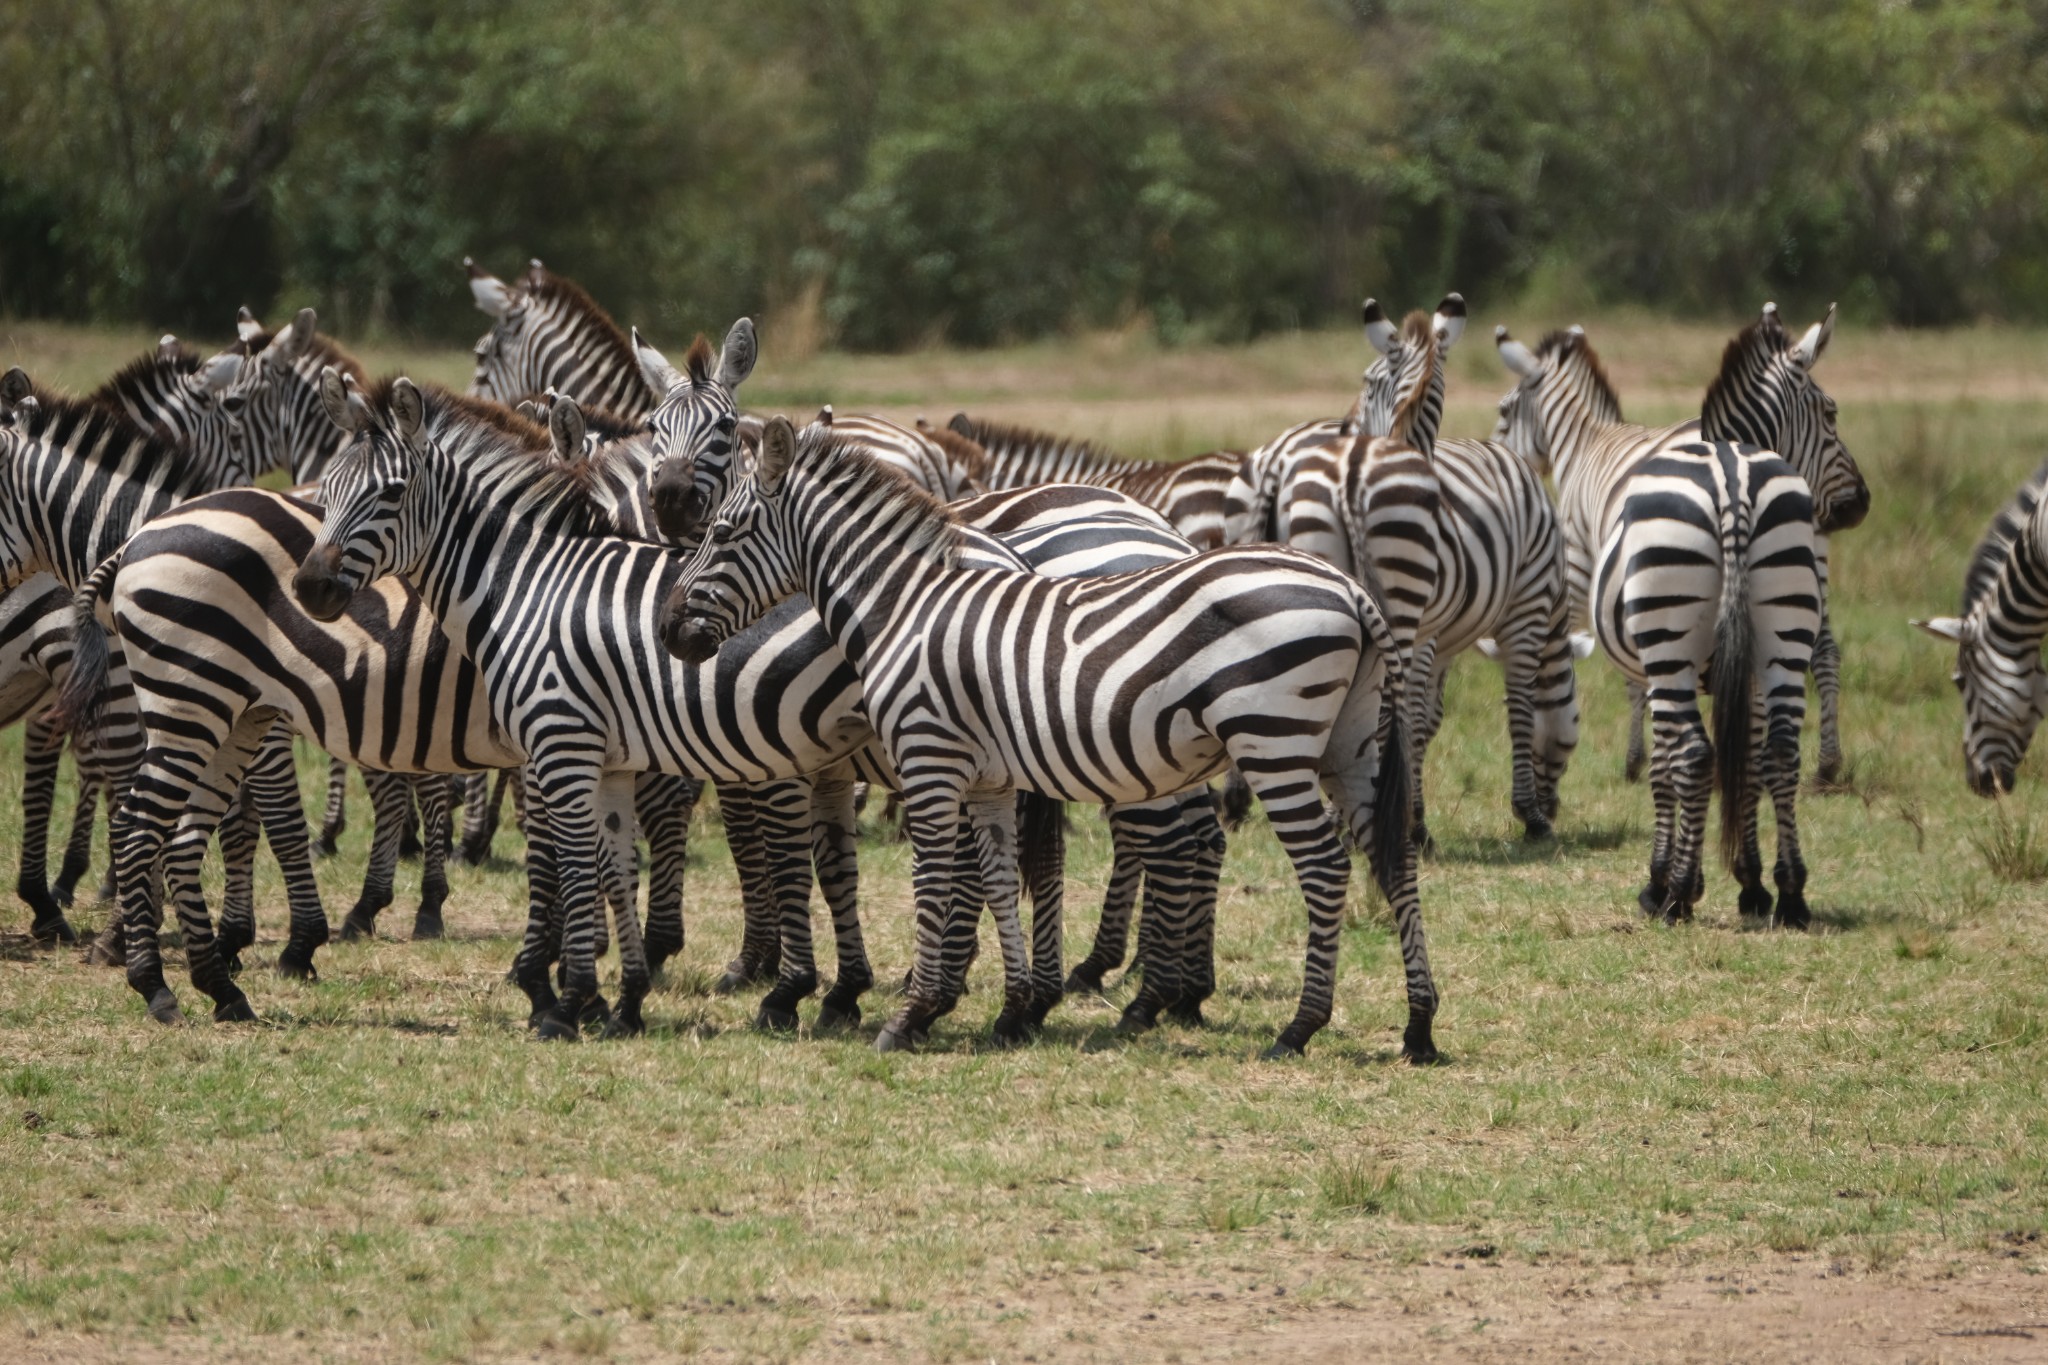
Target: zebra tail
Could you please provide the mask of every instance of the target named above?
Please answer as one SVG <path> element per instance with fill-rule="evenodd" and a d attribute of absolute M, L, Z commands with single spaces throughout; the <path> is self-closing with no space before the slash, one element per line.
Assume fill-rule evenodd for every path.
<path fill-rule="evenodd" d="M 100 605 L 110 590 L 125 553 L 125 545 L 95 569 L 75 596 L 73 604 L 73 653 L 69 672 L 47 717 L 61 734 L 92 729 L 104 704 L 110 661 L 110 652 L 106 629 L 99 616 Z"/>
<path fill-rule="evenodd" d="M 1411 761 L 1402 706 L 1397 696 L 1390 696 L 1386 703 L 1391 715 L 1375 781 L 1372 838 L 1372 864 L 1377 883 L 1390 905 L 1395 904 L 1396 889 L 1408 858 L 1412 833 L 1413 803 Z"/>
<path fill-rule="evenodd" d="M 1746 508 L 1733 508 L 1722 535 L 1723 584 L 1716 627 L 1711 686 L 1714 711 L 1714 751 L 1717 783 L 1721 800 L 1721 845 L 1724 862 L 1733 872 L 1741 857 L 1745 831 L 1742 812 L 1751 779 L 1751 731 L 1755 641 L 1747 570 L 1748 536 Z"/>
<path fill-rule="evenodd" d="M 1037 792 L 1019 791 L 1018 796 L 1018 844 L 1020 881 L 1033 906 L 1039 904 L 1043 890 L 1057 884 L 1064 874 L 1066 817 L 1065 803 Z"/>

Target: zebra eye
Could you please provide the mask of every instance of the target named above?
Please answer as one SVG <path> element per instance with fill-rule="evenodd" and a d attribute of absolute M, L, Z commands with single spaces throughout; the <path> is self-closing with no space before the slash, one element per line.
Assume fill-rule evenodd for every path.
<path fill-rule="evenodd" d="M 222 406 L 225 412 L 232 416 L 240 415 L 246 405 L 246 398 L 236 395 L 232 395 L 222 398 Z"/>
<path fill-rule="evenodd" d="M 715 543 L 723 543 L 731 539 L 735 532 L 734 524 L 728 520 L 722 519 L 714 523 L 710 533 L 711 540 Z"/>

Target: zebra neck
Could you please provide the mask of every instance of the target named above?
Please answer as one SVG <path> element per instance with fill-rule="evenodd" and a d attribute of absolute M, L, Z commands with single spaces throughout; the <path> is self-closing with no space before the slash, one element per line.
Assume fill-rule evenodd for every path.
<path fill-rule="evenodd" d="M 915 619 L 919 603 L 947 580 L 960 574 L 992 571 L 957 567 L 951 527 L 914 503 L 851 508 L 828 497 L 806 504 L 792 497 L 790 527 L 797 551 L 800 580 L 826 629 L 857 672 L 864 672 L 901 632 L 921 633 L 924 625 Z"/>

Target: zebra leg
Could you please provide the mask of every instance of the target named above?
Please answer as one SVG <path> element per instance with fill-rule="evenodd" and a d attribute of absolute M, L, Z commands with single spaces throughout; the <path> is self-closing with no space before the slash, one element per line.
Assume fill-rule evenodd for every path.
<path fill-rule="evenodd" d="M 494 775 L 488 772 L 473 773 L 467 780 L 463 799 L 464 817 L 460 842 L 454 861 L 480 866 L 489 859 L 507 786 L 516 780 L 516 770 L 502 770 Z"/>
<path fill-rule="evenodd" d="M 1400 701 L 1407 711 L 1405 731 L 1411 746 L 1410 764 L 1413 799 L 1412 836 L 1419 854 L 1433 854 L 1437 848 L 1427 825 L 1423 778 L 1427 746 L 1441 724 L 1444 677 L 1436 658 L 1436 640 L 1429 638 L 1417 642 L 1407 676 L 1408 684 Z"/>
<path fill-rule="evenodd" d="M 592 752 L 562 748 L 533 755 L 528 765 L 529 778 L 534 784 L 528 815 L 546 820 L 553 845 L 561 918 L 561 998 L 539 1023 L 538 1034 L 542 1039 L 573 1039 L 578 1036 L 585 1007 L 599 999 L 597 972 L 597 921 L 604 915 L 598 862 L 603 856 L 599 809 L 600 774 Z"/>
<path fill-rule="evenodd" d="M 865 946 L 858 905 L 857 822 L 856 784 L 844 777 L 824 776 L 813 779 L 812 855 L 816 878 L 833 921 L 837 951 L 836 981 L 823 998 L 814 1028 L 819 1031 L 856 1027 L 862 1018 L 858 998 L 873 986 L 874 976 Z"/>
<path fill-rule="evenodd" d="M 88 775 L 80 766 L 78 795 L 72 822 L 58 876 L 51 886 L 50 896 L 60 906 L 68 907 L 74 903 L 76 887 L 90 869 L 98 811 L 108 787 L 104 778 L 96 773 Z"/>
<path fill-rule="evenodd" d="M 690 822 L 704 785 L 699 780 L 656 773 L 642 773 L 635 780 L 634 811 L 649 850 L 649 890 L 644 943 L 651 973 L 658 973 L 670 958 L 681 952 L 685 942 L 683 899 Z"/>
<path fill-rule="evenodd" d="M 1662 769 L 1675 828 L 1666 841 L 1668 865 L 1663 902 L 1658 908 L 1668 924 L 1689 920 L 1703 881 L 1702 853 L 1713 774 L 1713 749 L 1698 707 L 1698 677 L 1691 665 L 1658 667 L 1656 661 L 1644 660 L 1656 684 L 1649 696 L 1657 753 L 1654 767 Z M 1660 802 L 1660 831 L 1666 817 Z M 1657 872 L 1653 854 L 1652 885 Z"/>
<path fill-rule="evenodd" d="M 1643 686 L 1631 681 L 1627 685 L 1630 708 L 1627 748 L 1624 771 L 1625 781 L 1632 783 L 1642 781 L 1646 760 L 1644 733 L 1648 693 Z"/>
<path fill-rule="evenodd" d="M 762 845 L 766 874 L 780 928 L 781 960 L 777 980 L 760 1005 L 755 1022 L 757 1028 L 773 1031 L 793 1030 L 798 1026 L 797 1004 L 817 991 L 818 978 L 814 960 L 810 915 L 813 793 L 808 779 L 794 779 L 762 784 L 750 789 L 756 826 Z"/>
<path fill-rule="evenodd" d="M 256 920 L 254 900 L 254 870 L 261 829 L 254 801 L 245 781 L 218 825 L 217 836 L 225 873 L 222 905 L 217 936 L 218 948 L 231 973 L 239 974 L 242 969 L 241 952 L 256 941 Z"/>
<path fill-rule="evenodd" d="M 395 900 L 395 870 L 399 857 L 400 828 L 410 820 L 409 779 L 400 774 L 364 768 L 361 774 L 373 807 L 373 833 L 365 879 L 357 901 L 344 918 L 340 931 L 341 941 L 350 942 L 362 938 L 375 938 L 376 917 Z"/>
<path fill-rule="evenodd" d="M 1496 636 L 1504 675 L 1505 703 L 1511 751 L 1511 810 L 1524 826 L 1524 838 L 1534 840 L 1548 837 L 1552 831 L 1554 789 L 1548 790 L 1539 770 L 1536 748 L 1538 674 L 1542 667 L 1538 640 L 1531 638 L 1532 632 L 1504 630 Z M 1435 714 L 1440 724 L 1442 710 L 1440 683 Z"/>
<path fill-rule="evenodd" d="M 750 984 L 774 978 L 779 972 L 781 946 L 774 900 L 767 873 L 767 851 L 761 836 L 750 790 L 736 784 L 719 783 L 719 809 L 740 884 L 743 912 L 743 937 L 739 956 L 729 963 L 714 990 L 727 995 Z"/>
<path fill-rule="evenodd" d="M 1777 922 L 1785 927 L 1806 931 L 1811 925 L 1811 912 L 1805 897 L 1807 871 L 1800 849 L 1796 815 L 1800 758 L 1798 738 L 1800 721 L 1773 714 L 1762 756 L 1763 779 L 1771 791 L 1777 819 L 1777 852 L 1774 878 L 1778 893 Z"/>
<path fill-rule="evenodd" d="M 1301 1055 L 1309 1040 L 1331 1019 L 1338 942 L 1351 865 L 1313 771 L 1279 769 L 1253 761 L 1247 774 L 1267 812 L 1268 820 L 1294 868 L 1307 907 L 1309 926 L 1302 997 L 1295 1017 L 1267 1051 L 1268 1058 Z M 1398 733 L 1385 755 L 1389 762 L 1403 761 Z M 1405 842 L 1412 860 L 1412 839 Z"/>
<path fill-rule="evenodd" d="M 192 778 L 180 782 L 169 772 L 157 775 L 170 781 L 152 785 L 151 797 L 175 794 L 169 803 L 150 802 L 149 811 L 156 819 L 155 840 L 124 856 L 121 878 L 125 898 L 131 878 L 145 880 L 161 848 L 164 896 L 177 915 L 192 984 L 214 1000 L 216 1022 L 250 1021 L 256 1018 L 244 992 L 235 984 L 217 945 L 198 876 L 205 852 L 253 757 L 270 736 L 269 720 L 260 714 L 245 713 L 222 745 Z M 157 948 L 152 915 L 145 908 L 140 925 L 134 916 L 126 916 L 130 984 L 150 1002 L 151 1015 L 164 1022 L 177 1022 L 181 1016 L 162 979 L 160 958 L 150 970 Z M 136 795 L 143 794 L 144 782 L 138 777 Z"/>
<path fill-rule="evenodd" d="M 958 851 L 962 793 L 950 780 L 934 778 L 920 782 L 904 776 L 903 808 L 913 847 L 913 887 L 916 909 L 917 956 L 900 1008 L 879 1033 L 875 1045 L 878 1051 L 904 1050 L 925 1041 L 932 1022 L 951 1008 L 955 998 L 948 996 L 941 956 L 942 936 L 951 901 L 954 864 Z"/>
<path fill-rule="evenodd" d="M 330 929 L 314 877 L 308 835 L 293 756 L 293 729 L 280 716 L 261 739 L 248 766 L 247 782 L 272 853 L 285 879 L 290 915 L 288 941 L 278 960 L 277 971 L 287 976 L 318 980 L 312 959 L 318 948 L 330 940 Z"/>
<path fill-rule="evenodd" d="M 978 954 L 980 921 L 987 906 L 987 897 L 983 888 L 980 855 L 971 821 L 963 819 L 958 826 L 948 909 L 941 933 L 939 953 L 944 985 L 942 996 L 946 1003 L 939 1015 L 949 1013 L 959 997 L 968 993 L 968 974 Z M 915 983 L 915 966 L 905 977 L 903 991 L 907 996 Z"/>
<path fill-rule="evenodd" d="M 1531 719 L 1532 806 L 1527 813 L 1517 809 L 1531 838 L 1552 831 L 1559 809 L 1559 785 L 1578 743 L 1578 707 L 1573 649 L 1561 607 L 1546 622 L 1539 622 L 1531 631 L 1534 637 L 1523 656 L 1535 661 L 1533 672 L 1518 693 Z M 1519 688 L 1511 672 L 1508 684 L 1511 727 Z"/>
<path fill-rule="evenodd" d="M 1069 974 L 1064 986 L 1067 993 L 1101 993 L 1105 975 L 1122 965 L 1128 943 L 1130 923 L 1143 880 L 1144 863 L 1131 839 L 1118 827 L 1117 807 L 1107 807 L 1113 838 L 1113 860 L 1096 936 L 1090 952 Z"/>
<path fill-rule="evenodd" d="M 419 813 L 412 782 L 407 782 L 405 789 L 405 806 L 400 818 L 401 830 L 398 854 L 401 862 L 420 857 L 424 851 L 419 832 Z"/>
<path fill-rule="evenodd" d="M 529 915 L 522 945 L 510 973 L 511 980 L 528 996 L 530 1004 L 529 1029 L 538 1030 L 560 1002 L 549 979 L 550 966 L 560 957 L 561 915 L 553 836 L 544 815 L 537 815 L 527 823 L 527 866 L 529 890 Z"/>
<path fill-rule="evenodd" d="M 1739 914 L 1745 922 L 1766 919 L 1771 912 L 1772 898 L 1763 885 L 1758 825 L 1759 804 L 1765 785 L 1761 772 L 1753 770 L 1744 792 L 1737 815 L 1742 832 L 1740 852 L 1732 869 L 1739 885 L 1738 902 Z M 1765 720 L 1762 699 L 1758 697 L 1752 709 L 1751 728 L 1751 753 L 1762 754 L 1765 737 Z"/>
<path fill-rule="evenodd" d="M 605 774 L 599 785 L 598 804 L 603 849 L 600 873 L 605 885 L 605 896 L 612 905 L 620 954 L 620 986 L 618 1008 L 604 1024 L 606 1036 L 638 1035 L 646 1030 L 641 1007 L 652 982 L 638 914 L 637 822 L 634 811 L 638 775 L 629 773 Z"/>
<path fill-rule="evenodd" d="M 1386 734 L 1383 714 L 1382 735 L 1357 762 L 1332 776 L 1332 787 L 1346 816 L 1353 843 L 1365 848 L 1374 877 L 1394 914 L 1402 954 L 1409 1014 L 1403 1037 L 1402 1057 L 1418 1066 L 1440 1060 L 1433 1041 L 1433 1021 L 1440 1002 L 1429 960 L 1417 882 L 1417 859 L 1413 839 L 1403 836 L 1398 821 L 1407 775 L 1394 765 L 1405 752 L 1399 735 Z M 1318 928 L 1326 929 L 1322 960 L 1329 984 L 1334 982 L 1335 950 L 1346 886 L 1341 876 L 1333 888 L 1327 884 L 1331 871 L 1349 872 L 1348 856 L 1338 870 L 1325 863 L 1311 863 L 1310 870 L 1321 878 L 1321 920 L 1316 900 L 1311 899 L 1310 963 L 1317 962 Z M 1303 1003 L 1295 1022 L 1284 1031 L 1267 1056 L 1299 1054 L 1308 1037 L 1296 1030 L 1315 1021 L 1318 1002 L 1310 996 L 1315 976 L 1306 976 Z M 1302 818 L 1289 822 L 1313 849 L 1335 836 L 1314 829 L 1314 814 L 1322 802 L 1296 800 Z M 1321 1019 L 1328 1020 L 1329 995 L 1320 997 Z M 1305 898 L 1316 883 L 1302 875 Z"/>
<path fill-rule="evenodd" d="M 451 784 L 446 778 L 435 775 L 413 777 L 411 782 L 421 818 L 423 839 L 421 904 L 416 912 L 412 935 L 414 941 L 438 939 L 444 935 L 443 909 L 449 892 L 446 865 L 450 850 L 451 824 Z"/>
<path fill-rule="evenodd" d="M 1137 949 L 1138 988 L 1123 1010 L 1116 1030 L 1133 1035 L 1154 1028 L 1160 1013 L 1180 1003 L 1184 992 L 1183 970 L 1188 929 L 1189 874 L 1200 853 L 1195 839 L 1183 820 L 1178 796 L 1116 806 L 1111 810 L 1112 832 L 1119 843 L 1131 847 L 1144 869 L 1145 899 Z"/>
<path fill-rule="evenodd" d="M 1841 775 L 1843 760 L 1839 732 L 1840 653 L 1823 605 L 1820 629 L 1813 646 L 1811 666 L 1820 706 L 1819 746 L 1816 780 L 1824 787 L 1836 785 Z"/>
<path fill-rule="evenodd" d="M 991 1040 L 997 1047 L 1010 1047 L 1027 1041 L 1032 1031 L 1033 985 L 1029 953 L 1019 913 L 1019 894 L 1016 792 L 1006 789 L 995 795 L 971 797 L 967 810 L 976 838 L 984 894 L 997 926 L 1005 973 L 1005 1003 L 992 1029 Z"/>
<path fill-rule="evenodd" d="M 77 935 L 50 892 L 47 879 L 48 839 L 64 737 L 49 724 L 45 711 L 27 721 L 23 743 L 24 788 L 22 802 L 22 843 L 17 893 L 32 911 L 31 940 L 42 943 L 76 943 Z"/>
<path fill-rule="evenodd" d="M 348 763 L 329 756 L 327 797 L 320 835 L 311 843 L 311 851 L 318 856 L 331 857 L 338 852 L 339 841 L 346 829 L 346 806 Z"/>
<path fill-rule="evenodd" d="M 1228 844 L 1205 786 L 1182 796 L 1181 808 L 1183 823 L 1196 839 L 1196 853 L 1189 878 L 1187 924 L 1181 961 L 1181 994 L 1166 1012 L 1176 1023 L 1192 1027 L 1206 1027 L 1201 1007 L 1215 990 L 1214 946 L 1221 871 Z"/>
<path fill-rule="evenodd" d="M 1033 904 L 1030 946 L 1031 1003 L 1026 1018 L 1027 1030 L 1034 1035 L 1064 996 L 1063 946 L 1064 876 L 1066 845 L 1066 806 L 1062 801 L 1032 793 L 1019 793 L 1013 806 L 1017 817 L 1019 869 Z"/>

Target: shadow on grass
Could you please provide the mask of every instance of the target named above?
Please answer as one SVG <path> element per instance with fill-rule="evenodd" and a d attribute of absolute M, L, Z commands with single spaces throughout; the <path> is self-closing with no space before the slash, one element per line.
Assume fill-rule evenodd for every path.
<path fill-rule="evenodd" d="M 1562 829 L 1547 838 L 1459 840 L 1438 838 L 1435 850 L 1424 861 L 1451 865 L 1518 866 L 1555 861 L 1569 855 L 1611 852 L 1638 842 L 1647 842 L 1648 832 L 1623 822 Z"/>

